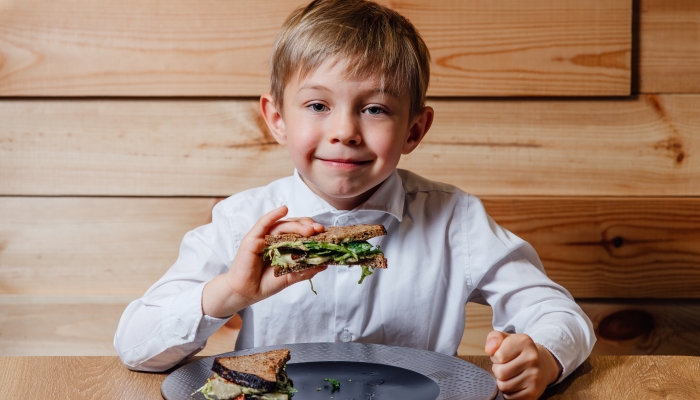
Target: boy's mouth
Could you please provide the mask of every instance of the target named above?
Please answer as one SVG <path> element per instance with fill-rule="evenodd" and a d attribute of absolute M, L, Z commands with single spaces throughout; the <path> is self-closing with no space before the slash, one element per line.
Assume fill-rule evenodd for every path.
<path fill-rule="evenodd" d="M 363 160 L 341 159 L 329 159 L 317 158 L 324 164 L 332 167 L 339 168 L 345 168 L 350 169 L 365 165 L 371 162 L 370 160 Z"/>

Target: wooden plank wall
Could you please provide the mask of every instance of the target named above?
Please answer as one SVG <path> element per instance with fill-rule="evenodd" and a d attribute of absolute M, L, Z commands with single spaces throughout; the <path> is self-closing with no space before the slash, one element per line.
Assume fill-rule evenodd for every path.
<path fill-rule="evenodd" d="M 19 2 L 5 0 L 0 2 L 4 60 L 0 82 L 0 94 L 26 96 L 112 96 L 258 96 L 268 88 L 267 68 L 270 47 L 277 30 L 292 10 L 309 2 L 302 0 L 267 0 L 264 6 L 257 0 L 172 0 L 166 5 L 157 0 L 125 0 L 116 5 L 110 1 L 72 0 L 51 1 L 27 0 Z M 429 91 L 433 96 L 498 95 L 629 95 L 631 0 L 595 0 L 584 2 L 574 0 L 466 1 L 442 0 L 381 0 L 412 20 L 419 28 L 432 53 L 433 78 Z"/>
<path fill-rule="evenodd" d="M 258 115 L 255 96 L 266 89 L 267 52 L 276 30 L 290 10 L 304 2 L 276 0 L 273 7 L 246 0 L 108 2 L 79 0 L 0 2 L 0 355 L 114 355 L 111 341 L 119 316 L 128 302 L 141 294 L 174 262 L 183 233 L 209 221 L 211 208 L 220 198 L 291 173 L 286 151 L 274 143 Z M 699 354 L 700 272 L 700 75 L 700 7 L 695 0 L 596 0 L 448 1 L 405 0 L 388 2 L 415 22 L 434 53 L 429 103 L 436 109 L 436 123 L 423 145 L 400 165 L 431 178 L 449 182 L 482 197 L 487 209 L 498 222 L 535 245 L 550 276 L 570 290 L 597 326 L 597 354 Z M 482 354 L 483 341 L 490 328 L 490 308 L 470 304 L 460 354 Z M 231 349 L 240 321 L 233 320 L 213 336 L 203 354 L 214 354 Z"/>

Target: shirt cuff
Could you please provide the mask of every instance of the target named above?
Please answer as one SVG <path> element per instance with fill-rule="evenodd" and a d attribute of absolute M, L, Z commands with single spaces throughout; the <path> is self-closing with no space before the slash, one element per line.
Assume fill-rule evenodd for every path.
<path fill-rule="evenodd" d="M 206 281 L 193 287 L 173 298 L 173 301 L 166 305 L 162 316 L 163 336 L 168 347 L 178 346 L 184 344 L 194 342 L 204 342 L 217 330 L 226 323 L 228 319 L 216 318 L 204 315 L 202 311 L 202 294 Z"/>
<path fill-rule="evenodd" d="M 570 337 L 564 331 L 557 329 L 542 330 L 529 334 L 535 343 L 545 347 L 555 358 L 562 365 L 562 372 L 558 379 L 548 386 L 556 385 L 564 379 L 579 366 L 577 348 Z"/>

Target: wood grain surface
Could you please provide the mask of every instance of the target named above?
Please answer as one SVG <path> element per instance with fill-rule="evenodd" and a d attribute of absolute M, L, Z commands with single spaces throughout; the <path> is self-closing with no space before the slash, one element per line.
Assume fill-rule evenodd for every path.
<path fill-rule="evenodd" d="M 636 300 L 603 299 L 599 300 L 577 300 L 579 305 L 592 321 L 597 339 L 592 355 L 675 355 L 700 356 L 700 303 L 696 300 Z M 466 318 L 465 329 L 458 351 L 458 355 L 483 355 L 486 337 L 492 330 L 492 310 L 490 306 L 468 303 L 466 309 Z"/>
<path fill-rule="evenodd" d="M 650 95 L 616 100 L 572 100 L 556 99 L 544 101 L 524 100 L 475 100 L 471 101 L 449 100 L 431 103 L 436 109 L 435 125 L 415 152 L 405 157 L 400 165 L 434 180 L 451 183 L 476 195 L 611 196 L 692 196 L 700 194 L 700 182 L 697 178 L 700 164 L 694 156 L 700 143 L 697 133 L 700 129 L 700 95 L 660 96 Z"/>
<path fill-rule="evenodd" d="M 593 354 L 606 355 L 635 355 L 640 354 L 687 355 L 700 356 L 700 303 L 696 300 L 628 300 L 624 301 L 600 300 L 598 301 L 581 301 L 581 306 L 594 324 L 597 341 Z"/>
<path fill-rule="evenodd" d="M 631 2 L 622 0 L 603 2 L 598 0 L 582 2 L 570 0 L 483 1 L 431 1 L 429 5 L 422 0 L 402 1 L 380 1 L 390 5 L 415 23 L 431 51 L 432 60 L 429 96 L 549 96 L 628 95 L 631 88 L 627 86 L 631 64 Z"/>
<path fill-rule="evenodd" d="M 700 381 L 698 373 L 700 369 L 700 358 L 696 357 L 666 356 L 643 357 L 625 356 L 592 356 L 561 383 L 548 389 L 540 399 L 571 400 L 611 399 L 678 400 L 686 400 L 695 399 L 700 391 Z M 491 372 L 491 363 L 487 356 L 462 356 L 461 358 Z"/>
<path fill-rule="evenodd" d="M 93 356 L 116 355 L 113 340 L 121 315 L 132 298 L 128 297 L 108 296 L 24 296 L 0 295 L 0 356 Z"/>
<path fill-rule="evenodd" d="M 639 38 L 638 60 L 639 91 L 643 93 L 700 93 L 700 2 L 693 0 L 639 0 Z"/>
<path fill-rule="evenodd" d="M 155 96 L 232 96 L 259 95 L 268 90 L 268 59 L 273 39 L 289 12 L 309 2 L 305 0 L 280 0 L 261 2 L 250 0 L 176 0 L 165 3 L 156 0 L 111 2 L 103 0 L 17 1 L 4 0 L 0 5 L 0 96 Z M 432 81 L 429 91 L 431 95 L 563 95 L 627 95 L 630 91 L 631 21 L 631 0 L 521 0 L 517 2 L 460 1 L 440 0 L 428 2 L 418 0 L 384 1 L 415 23 L 432 52 Z"/>
<path fill-rule="evenodd" d="M 34 296 L 0 295 L 0 356 L 99 356 L 116 355 L 113 345 L 113 338 L 121 315 L 132 298 L 115 296 L 74 296 Z M 578 300 L 579 304 L 592 321 L 598 340 L 593 350 L 593 355 L 677 355 L 700 356 L 700 302 L 693 300 Z M 488 306 L 470 303 L 466 306 L 466 319 L 465 328 L 458 350 L 458 355 L 484 355 L 485 338 L 492 329 L 492 309 Z M 206 356 L 219 354 L 233 350 L 241 325 L 239 317 L 235 317 L 212 335 L 199 355 Z"/>
<path fill-rule="evenodd" d="M 177 258 L 180 243 L 186 231 L 209 222 L 216 199 L 101 198 L 39 198 L 1 197 L 0 208 L 0 294 L 31 294 L 39 296 L 63 295 L 82 296 L 140 296 L 167 271 Z"/>
<path fill-rule="evenodd" d="M 437 114 L 433 127 L 416 151 L 403 159 L 400 166 L 435 180 L 448 182 L 476 195 L 617 196 L 700 196 L 700 136 L 700 95 L 651 95 L 635 98 L 611 100 L 431 100 Z M 256 100 L 0 100 L 0 183 L 0 195 L 152 195 L 225 196 L 290 175 L 293 169 L 285 148 L 276 144 L 260 117 Z"/>
<path fill-rule="evenodd" d="M 116 356 L 100 357 L 44 357 L 0 357 L 0 379 L 3 391 L 2 398 L 57 399 L 162 399 L 159 387 L 168 374 L 156 374 L 129 371 Z"/>
<path fill-rule="evenodd" d="M 0 294 L 110 296 L 139 296 L 176 261 L 180 242 L 186 232 L 208 222 L 217 198 L 0 197 L 0 290 Z M 538 252 L 550 277 L 570 290 L 576 298 L 698 298 L 700 294 L 700 272 L 696 267 L 700 261 L 700 200 L 695 198 L 511 198 L 485 197 L 484 203 L 488 213 L 500 224 L 531 243 Z"/>
<path fill-rule="evenodd" d="M 474 355 L 485 355 L 484 347 L 486 342 L 486 337 L 493 329 L 492 322 L 493 312 L 490 306 L 473 303 L 467 303 L 465 310 L 465 329 L 460 342 L 457 352 L 459 356 Z"/>
<path fill-rule="evenodd" d="M 483 200 L 487 211 L 499 224 L 532 244 L 537 251 L 550 278 L 563 285 L 577 298 L 697 298 L 700 293 L 700 245 L 700 198 L 596 198 L 574 197 L 550 198 L 545 197 L 509 198 L 487 198 Z"/>
<path fill-rule="evenodd" d="M 167 376 L 167 373 L 141 373 L 128 370 L 114 357 L 0 357 L 0 383 L 4 394 L 15 398 L 19 396 L 30 398 L 100 399 L 161 399 L 160 386 Z M 574 400 L 646 399 L 693 399 L 700 390 L 700 358 L 676 356 L 593 356 L 587 360 L 563 382 L 547 390 L 541 399 Z M 487 356 L 465 356 L 461 358 L 490 372 L 491 364 Z M 46 379 L 26 379 L 31 375 L 39 375 Z"/>
<path fill-rule="evenodd" d="M 639 357 L 594 356 L 585 361 L 570 377 L 545 392 L 541 399 L 568 400 L 611 399 L 638 399 L 653 400 L 670 399 L 685 400 L 695 399 L 700 391 L 700 359 L 696 357 L 675 357 L 671 356 Z M 483 358 L 473 359 L 467 358 L 468 361 L 485 363 Z"/>
<path fill-rule="evenodd" d="M 258 110 L 257 101 L 196 101 L 174 100 L 148 101 L 116 100 L 21 100 L 17 101 L 0 101 L 0 120 L 4 120 L 4 126 L 0 133 L 0 180 L 3 194 L 156 195 L 184 195 L 193 196 L 216 192 L 228 195 L 292 173 L 293 167 L 284 149 L 271 138 Z"/>

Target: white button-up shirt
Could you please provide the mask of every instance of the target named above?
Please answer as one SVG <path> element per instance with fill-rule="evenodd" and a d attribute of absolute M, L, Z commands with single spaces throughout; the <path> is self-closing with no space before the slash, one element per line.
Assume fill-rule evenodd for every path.
<path fill-rule="evenodd" d="M 530 245 L 498 225 L 489 217 L 478 199 L 452 186 L 427 180 L 407 171 L 396 170 L 366 203 L 351 211 L 337 210 L 312 192 L 297 174 L 274 182 L 267 186 L 239 193 L 221 202 L 213 209 L 212 222 L 186 234 L 181 245 L 179 257 L 170 270 L 139 299 L 131 303 L 124 312 L 115 335 L 115 349 L 128 368 L 150 371 L 163 371 L 201 350 L 208 337 L 227 321 L 203 315 L 201 304 L 202 291 L 206 282 L 228 271 L 243 237 L 262 215 L 282 205 L 288 205 L 288 217 L 307 216 L 324 225 L 383 224 L 389 234 L 368 241 L 381 247 L 388 261 L 388 269 L 378 269 L 360 285 L 360 267 L 333 266 L 313 277 L 316 296 L 303 281 L 239 312 L 243 322 L 235 348 L 239 349 L 288 343 L 355 341 L 411 347 L 455 355 L 465 326 L 465 305 L 468 300 L 491 305 L 493 309 L 493 325 L 496 330 L 529 334 L 535 341 L 551 351 L 564 368 L 561 380 L 588 357 L 595 341 L 591 323 L 564 288 L 548 279 L 536 253 Z"/>

